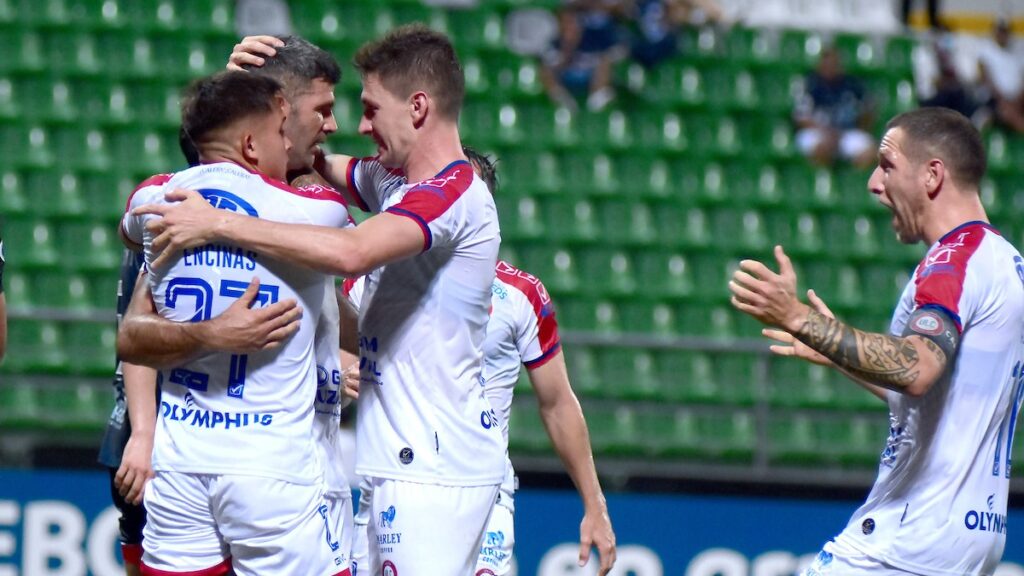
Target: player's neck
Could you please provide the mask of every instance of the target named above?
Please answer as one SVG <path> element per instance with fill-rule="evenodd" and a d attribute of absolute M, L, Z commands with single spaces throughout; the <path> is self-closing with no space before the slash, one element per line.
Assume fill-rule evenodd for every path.
<path fill-rule="evenodd" d="M 417 182 L 435 177 L 439 173 L 454 161 L 466 159 L 462 151 L 462 146 L 457 127 L 454 123 L 446 123 L 433 126 L 429 131 L 421 132 L 418 139 L 409 154 L 402 168 L 409 182 Z"/>
<path fill-rule="evenodd" d="M 951 231 L 968 222 L 989 222 L 987 215 L 977 195 L 969 194 L 957 201 L 955 205 L 933 215 L 929 220 L 929 224 L 925 231 L 924 238 L 928 245 L 933 244 Z"/>
<path fill-rule="evenodd" d="M 215 142 L 204 145 L 200 155 L 201 163 L 206 164 L 210 164 L 224 162 L 232 163 L 240 166 L 251 172 L 259 172 L 258 168 L 246 159 L 242 153 L 232 147 Z"/>

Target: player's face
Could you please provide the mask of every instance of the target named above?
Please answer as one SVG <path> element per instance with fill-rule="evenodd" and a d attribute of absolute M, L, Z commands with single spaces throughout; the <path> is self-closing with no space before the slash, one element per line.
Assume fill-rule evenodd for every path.
<path fill-rule="evenodd" d="M 254 122 L 252 137 L 258 161 L 258 169 L 269 177 L 283 181 L 285 180 L 288 167 L 288 161 L 291 143 L 286 134 L 285 127 L 289 110 L 289 104 L 283 97 L 279 97 L 277 106 L 273 112 L 264 115 Z"/>
<path fill-rule="evenodd" d="M 285 126 L 285 132 L 292 144 L 289 156 L 288 169 L 299 171 L 307 169 L 312 166 L 315 154 L 320 151 L 320 145 L 326 140 L 327 136 L 337 131 L 338 127 L 333 111 L 333 106 L 335 101 L 334 86 L 322 79 L 314 79 L 305 90 L 291 98 L 291 108 Z"/>
<path fill-rule="evenodd" d="M 364 76 L 361 97 L 363 112 L 359 126 L 360 134 L 370 136 L 376 144 L 379 161 L 385 166 L 391 168 L 401 168 L 405 162 L 414 132 L 409 102 L 395 95 L 384 87 L 375 73 Z"/>
<path fill-rule="evenodd" d="M 878 197 L 880 203 L 888 208 L 893 214 L 892 225 L 899 241 L 912 245 L 922 239 L 921 221 L 927 194 L 922 181 L 919 167 L 907 157 L 903 131 L 897 127 L 886 132 L 881 141 L 878 156 L 878 164 L 871 176 L 868 183 L 869 190 Z"/>

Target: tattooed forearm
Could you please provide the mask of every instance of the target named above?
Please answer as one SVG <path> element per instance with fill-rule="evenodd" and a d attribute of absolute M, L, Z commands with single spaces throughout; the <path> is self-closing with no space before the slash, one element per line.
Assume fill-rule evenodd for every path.
<path fill-rule="evenodd" d="M 897 390 L 902 390 L 915 382 L 921 374 L 920 358 L 917 349 L 908 339 L 879 334 L 867 333 L 848 326 L 839 321 L 825 316 L 815 311 L 811 311 L 805 323 L 794 336 L 827 357 L 850 374 L 863 380 Z M 940 366 L 945 366 L 945 353 L 930 340 L 922 339 L 930 353 L 934 354 Z"/>

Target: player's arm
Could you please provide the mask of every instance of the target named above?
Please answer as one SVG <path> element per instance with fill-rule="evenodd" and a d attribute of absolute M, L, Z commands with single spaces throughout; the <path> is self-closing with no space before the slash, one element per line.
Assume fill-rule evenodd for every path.
<path fill-rule="evenodd" d="M 250 309 L 258 294 L 259 282 L 254 278 L 243 295 L 218 317 L 202 322 L 175 322 L 162 317 L 157 313 L 148 282 L 140 276 L 118 333 L 117 352 L 124 361 L 161 368 L 179 365 L 200 354 L 212 351 L 245 352 L 274 348 L 298 329 L 302 311 L 293 299 L 284 300 L 263 308 Z"/>
<path fill-rule="evenodd" d="M 733 306 L 767 324 L 780 327 L 854 377 L 867 383 L 912 396 L 920 396 L 926 393 L 943 374 L 958 345 L 959 331 L 951 317 L 940 309 L 924 308 L 915 311 L 908 323 L 909 330 L 900 336 L 861 331 L 819 312 L 800 302 L 795 296 L 796 278 L 791 262 L 778 245 L 775 250 L 781 273 L 777 275 L 760 262 L 744 260 L 730 282 Z"/>
<path fill-rule="evenodd" d="M 154 475 L 152 467 L 152 454 L 157 412 L 157 377 L 156 370 L 143 366 L 123 362 L 121 364 L 128 414 L 132 431 L 123 453 L 121 464 L 115 476 L 115 485 L 127 502 L 137 505 L 142 501 L 145 485 Z"/>
<path fill-rule="evenodd" d="M 836 369 L 884 402 L 887 402 L 887 389 L 867 382 L 844 370 L 823 355 L 812 349 L 788 332 L 772 328 L 766 328 L 761 331 L 763 335 L 775 341 L 769 348 L 772 353 L 782 356 L 790 356 L 800 358 L 810 362 Z M 830 318 L 836 318 L 833 313 L 813 289 L 809 289 L 807 293 L 808 301 L 814 310 Z"/>
<path fill-rule="evenodd" d="M 135 214 L 152 214 L 163 216 L 145 224 L 155 236 L 152 250 L 163 253 L 151 266 L 160 267 L 183 249 L 219 241 L 240 245 L 272 258 L 291 262 L 332 275 L 359 276 L 390 262 L 410 257 L 423 251 L 426 244 L 424 228 L 412 218 L 390 213 L 382 213 L 369 218 L 357 227 L 342 229 L 324 226 L 279 223 L 213 208 L 198 192 L 177 190 L 166 195 L 171 204 L 142 206 Z"/>
<path fill-rule="evenodd" d="M 589 558 L 591 546 L 597 547 L 601 563 L 600 574 L 607 574 L 615 560 L 615 538 L 603 493 L 596 472 L 586 422 L 579 402 L 570 384 L 562 351 L 558 350 L 541 366 L 527 370 L 538 400 L 540 413 L 548 434 L 568 473 L 576 486 L 584 505 L 584 516 L 580 528 L 580 560 L 584 562 Z"/>

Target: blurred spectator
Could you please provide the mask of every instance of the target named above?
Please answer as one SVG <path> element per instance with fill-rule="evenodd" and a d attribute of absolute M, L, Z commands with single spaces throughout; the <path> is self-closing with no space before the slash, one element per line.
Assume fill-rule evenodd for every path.
<path fill-rule="evenodd" d="M 954 59 L 954 51 L 953 38 L 951 34 L 942 34 L 935 37 L 932 45 L 934 69 L 927 81 L 928 97 L 921 97 L 920 106 L 933 106 L 949 108 L 957 111 L 969 118 L 973 115 L 977 107 L 972 95 L 958 73 Z"/>
<path fill-rule="evenodd" d="M 826 165 L 832 164 L 837 156 L 863 167 L 869 166 L 875 158 L 874 141 L 864 128 L 870 126 L 872 120 L 871 107 L 861 82 L 843 71 L 838 51 L 833 46 L 823 49 L 817 70 L 808 75 L 805 86 L 805 92 L 798 101 L 794 116 L 798 128 L 796 143 L 801 152 L 817 164 Z"/>
<path fill-rule="evenodd" d="M 659 62 L 676 54 L 677 47 L 677 35 L 680 27 L 688 23 L 701 24 L 706 22 L 727 23 L 723 11 L 714 0 L 632 0 L 630 8 L 630 14 L 635 30 L 631 45 L 631 57 L 644 67 L 651 68 Z"/>
<path fill-rule="evenodd" d="M 292 26 L 289 6 L 285 0 L 236 0 L 235 21 L 236 32 L 242 37 L 253 35 L 275 35 L 280 36 L 292 34 Z"/>
<path fill-rule="evenodd" d="M 549 96 L 556 102 L 573 109 L 577 108 L 577 98 L 585 98 L 588 109 L 601 110 L 614 98 L 614 91 L 611 85 L 612 64 L 623 56 L 617 19 L 621 12 L 621 3 L 609 0 L 579 0 L 567 3 L 558 13 L 559 35 L 542 59 L 541 79 Z"/>
<path fill-rule="evenodd" d="M 938 14 L 940 10 L 939 4 L 939 0 L 926 0 L 927 17 L 929 26 L 934 30 L 943 28 Z M 902 21 L 904 25 L 909 26 L 910 20 L 910 12 L 915 0 L 902 0 Z"/>
<path fill-rule="evenodd" d="M 1013 49 L 1009 24 L 1002 19 L 995 24 L 993 38 L 985 42 L 979 50 L 979 75 L 981 82 L 987 93 L 988 104 L 994 113 L 997 121 L 1017 132 L 1024 132 L 1024 61 L 1019 53 Z"/>

